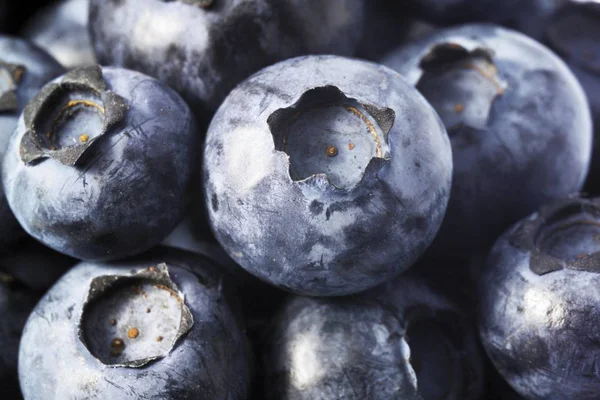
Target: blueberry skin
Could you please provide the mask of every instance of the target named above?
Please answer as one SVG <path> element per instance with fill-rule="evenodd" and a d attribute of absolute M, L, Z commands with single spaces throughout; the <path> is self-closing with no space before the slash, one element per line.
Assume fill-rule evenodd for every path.
<path fill-rule="evenodd" d="M 600 258 L 598 242 L 600 215 L 600 201 L 596 199 L 569 199 L 543 207 L 540 211 L 517 223 L 499 238 L 488 258 L 485 271 L 479 286 L 480 303 L 479 326 L 482 341 L 494 365 L 514 389 L 527 399 L 597 399 L 600 391 L 600 379 L 596 360 L 600 349 L 597 326 L 600 322 L 600 295 L 597 288 L 600 283 Z"/>
<path fill-rule="evenodd" d="M 16 101 L 0 110 L 0 163 L 11 136 L 17 125 L 19 116 L 28 101 L 33 98 L 45 83 L 64 72 L 63 68 L 50 56 L 36 46 L 25 40 L 5 35 L 0 35 L 0 61 L 9 64 L 23 66 L 25 71 L 16 83 L 14 91 Z M 13 215 L 5 198 L 4 191 L 0 184 L 0 252 L 7 250 L 14 244 L 15 240 L 23 235 L 21 228 Z M 0 90 L 0 98 L 5 94 Z M 0 67 L 0 71 L 5 71 L 4 67 Z"/>
<path fill-rule="evenodd" d="M 432 250 L 440 257 L 451 254 L 458 256 L 484 250 L 512 223 L 536 210 L 540 205 L 580 190 L 585 179 L 590 162 L 592 135 L 591 119 L 585 94 L 574 76 L 563 62 L 547 48 L 519 33 L 491 25 L 474 24 L 447 30 L 397 50 L 384 59 L 384 64 L 396 70 L 424 93 L 445 121 L 452 145 L 454 165 L 452 193 L 444 222 Z M 427 77 L 422 66 L 430 62 L 432 74 L 444 66 L 444 56 L 449 60 L 464 57 L 464 60 L 487 59 L 487 72 L 476 66 L 471 74 L 436 82 Z M 439 66 L 434 65 L 436 58 L 441 61 Z"/>
<path fill-rule="evenodd" d="M 600 46 L 596 40 L 600 34 L 600 4 L 592 2 L 570 2 L 564 7 L 557 11 L 554 16 L 546 26 L 544 39 L 548 46 L 555 51 L 568 63 L 569 67 L 576 76 L 584 89 L 589 102 L 594 123 L 594 147 L 590 172 L 586 186 L 586 191 L 596 194 L 600 192 L 600 65 L 599 61 L 600 53 Z"/>
<path fill-rule="evenodd" d="M 396 73 L 376 64 L 334 56 L 308 56 L 285 61 L 265 69 L 243 82 L 229 95 L 212 120 L 207 136 L 204 157 L 205 198 L 211 225 L 217 239 L 233 259 L 249 272 L 281 288 L 301 294 L 320 295 L 343 295 L 362 291 L 386 280 L 411 266 L 432 241 L 442 219 L 448 198 L 452 167 L 448 137 L 439 119 L 427 102 Z M 376 110 L 370 128 L 383 130 L 379 143 L 388 153 L 367 158 L 364 152 L 370 146 L 368 129 L 353 138 L 362 144 L 343 144 L 327 157 L 325 148 L 312 147 L 313 140 L 301 141 L 293 147 L 280 137 L 294 107 L 316 107 L 317 112 L 326 107 L 321 101 L 344 104 L 354 101 L 362 103 L 364 119 L 373 117 L 366 109 Z M 332 162 L 322 167 L 337 169 L 328 175 L 319 170 L 291 179 L 291 168 L 313 169 L 310 158 L 322 155 L 318 162 Z M 330 130 L 315 125 L 314 134 L 327 135 Z M 352 164 L 353 150 L 362 164 Z M 344 141 L 344 136 L 333 135 L 330 139 Z M 341 129 L 332 117 L 332 127 Z"/>
<path fill-rule="evenodd" d="M 295 297 L 286 304 L 269 329 L 266 342 L 269 348 L 265 359 L 267 399 L 297 400 L 362 399 L 441 399 L 473 400 L 481 397 L 483 386 L 483 377 L 481 373 L 481 360 L 475 344 L 475 330 L 466 321 L 460 311 L 443 297 L 436 294 L 421 282 L 409 279 L 398 279 L 373 293 L 348 298 L 332 299 Z M 438 330 L 452 325 L 453 330 Z"/>
<path fill-rule="evenodd" d="M 92 0 L 90 4 L 90 26 L 93 44 L 100 63 L 125 67 L 140 71 L 156 77 L 181 93 L 198 114 L 205 110 L 216 110 L 224 98 L 234 86 L 258 70 L 283 59 L 310 53 L 352 55 L 362 30 L 363 0 L 306 1 L 302 0 L 215 0 L 206 8 L 199 6 L 197 1 L 133 0 L 116 1 Z"/>
<path fill-rule="evenodd" d="M 58 149 L 76 150 L 94 140 L 93 146 L 87 148 L 74 166 L 66 164 L 67 160 L 51 155 L 29 163 L 24 162 L 23 149 L 24 137 L 28 131 L 24 113 L 10 142 L 3 166 L 3 181 L 7 199 L 16 217 L 27 232 L 46 245 L 62 253 L 84 260 L 108 260 L 138 254 L 159 243 L 169 234 L 184 215 L 184 195 L 194 161 L 194 151 L 197 134 L 193 117 L 185 102 L 173 91 L 155 79 L 133 71 L 116 68 L 91 67 L 73 71 L 69 79 L 86 81 L 100 74 L 112 91 L 102 92 L 121 96 L 128 109 L 106 130 L 93 137 L 94 127 L 89 125 L 88 114 L 81 116 L 81 126 L 59 126 L 57 136 L 89 131 L 89 141 Z M 48 102 L 33 108 L 43 123 L 45 112 L 54 112 L 62 103 Z M 64 103 L 71 98 L 70 87 L 65 82 L 70 73 L 52 82 L 67 88 Z M 100 101 L 92 96 L 90 102 Z M 77 153 L 62 153 L 70 156 Z"/>
<path fill-rule="evenodd" d="M 63 0 L 40 10 L 28 21 L 22 31 L 22 36 L 30 40 L 47 51 L 68 69 L 97 64 L 88 27 L 88 16 L 89 2 L 85 0 Z"/>
<path fill-rule="evenodd" d="M 235 311 L 234 298 L 230 297 L 231 287 L 227 278 L 216 265 L 204 258 L 188 253 L 171 253 L 165 253 L 109 264 L 83 262 L 71 270 L 44 296 L 27 321 L 19 352 L 19 378 L 25 399 L 105 398 L 124 399 L 246 399 L 250 380 L 250 356 L 248 344 Z M 84 309 L 83 305 L 93 279 L 103 276 L 132 277 L 138 271 L 146 271 L 162 262 L 166 262 L 170 278 L 181 293 L 180 297 L 191 312 L 194 323 L 165 356 L 138 367 L 106 364 L 90 352 L 91 345 L 82 341 L 78 330 Z M 140 328 L 138 337 L 126 340 L 125 350 L 136 340 L 144 340 L 144 329 Z M 159 309 L 156 304 L 151 311 L 151 316 Z M 118 315 L 114 322 L 118 328 L 120 320 Z M 151 320 L 154 325 L 160 323 L 158 319 Z"/>
<path fill-rule="evenodd" d="M 39 298 L 38 292 L 32 290 L 14 281 L 5 281 L 8 276 L 4 272 L 0 272 L 3 276 L 3 282 L 0 283 L 0 313 L 2 316 L 0 323 L 0 384 L 2 387 L 2 397 L 8 399 L 21 399 L 19 385 L 17 368 L 19 344 L 24 326 L 29 315 Z"/>

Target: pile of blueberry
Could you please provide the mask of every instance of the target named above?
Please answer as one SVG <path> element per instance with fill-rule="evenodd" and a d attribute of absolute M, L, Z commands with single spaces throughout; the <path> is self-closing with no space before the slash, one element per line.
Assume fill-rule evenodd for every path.
<path fill-rule="evenodd" d="M 0 0 L 0 398 L 8 400 L 125 399 L 185 400 L 509 400 L 513 399 L 600 400 L 600 0 L 78 0 L 18 2 Z"/>

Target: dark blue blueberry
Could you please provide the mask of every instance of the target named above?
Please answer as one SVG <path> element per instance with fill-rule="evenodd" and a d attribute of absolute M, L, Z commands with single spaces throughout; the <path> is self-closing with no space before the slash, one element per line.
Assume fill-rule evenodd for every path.
<path fill-rule="evenodd" d="M 112 264 L 81 263 L 65 275 L 41 300 L 27 322 L 19 351 L 19 376 L 25 400 L 41 399 L 52 400 L 72 398 L 131 399 L 154 398 L 163 400 L 176 399 L 247 399 L 250 380 L 250 350 L 231 296 L 231 285 L 219 268 L 208 259 L 188 253 L 170 251 Z"/>
<path fill-rule="evenodd" d="M 94 51 L 91 42 L 88 26 L 88 0 L 65 0 L 53 3 L 47 7 L 40 10 L 28 21 L 22 32 L 22 36 L 30 40 L 47 51 L 59 61 L 65 68 L 72 68 L 96 64 Z"/>
<path fill-rule="evenodd" d="M 265 362 L 268 378 L 266 383 L 267 399 L 288 400 L 372 399 L 431 400 L 453 399 L 470 400 L 480 399 L 483 388 L 483 381 L 481 359 L 477 349 L 475 331 L 460 310 L 419 281 L 407 279 L 398 279 L 375 291 L 355 298 L 325 299 L 296 297 L 286 304 L 271 326 L 265 340 L 269 348 Z"/>
<path fill-rule="evenodd" d="M 208 131 L 204 157 L 206 201 L 211 224 L 216 237 L 233 259 L 251 273 L 281 288 L 303 294 L 320 295 L 342 295 L 362 291 L 386 280 L 409 267 L 431 243 L 441 222 L 448 199 L 452 167 L 449 141 L 441 121 L 422 96 L 393 71 L 376 64 L 333 56 L 308 56 L 285 61 L 263 70 L 241 84 L 229 95 L 215 116 Z"/>
<path fill-rule="evenodd" d="M 115 259 L 139 253 L 162 241 L 174 228 L 184 215 L 184 193 L 190 177 L 195 155 L 194 151 L 197 135 L 193 116 L 184 101 L 173 91 L 157 80 L 134 71 L 94 66 L 73 70 L 49 84 L 29 103 L 10 142 L 3 165 L 3 181 L 7 200 L 20 223 L 29 234 L 53 249 L 80 259 L 95 260 Z"/>
<path fill-rule="evenodd" d="M 310 0 L 126 0 L 116 1 L 92 0 L 90 4 L 90 25 L 94 47 L 101 63 L 126 67 L 152 75 L 179 91 L 194 108 L 216 109 L 230 90 L 238 83 L 259 69 L 284 59 L 309 53 L 331 53 L 349 55 L 353 53 L 362 29 L 363 0 Z"/>
<path fill-rule="evenodd" d="M 597 399 L 600 392 L 600 330 L 600 291 L 600 199 L 575 199 L 561 201 L 542 207 L 540 211 L 514 225 L 498 240 L 488 258 L 485 272 L 480 282 L 480 333 L 484 345 L 496 367 L 513 388 L 528 399 Z"/>
<path fill-rule="evenodd" d="M 25 106 L 47 82 L 64 72 L 61 66 L 45 52 L 27 41 L 9 36 L 0 35 L 0 163 L 2 160 L 10 138 L 16 128 L 19 117 Z M 3 189 L 0 184 L 0 252 L 6 250 L 18 237 L 22 236 L 22 231 L 14 217 L 5 198 Z"/>
<path fill-rule="evenodd" d="M 545 47 L 521 34 L 491 25 L 467 25 L 462 27 L 446 30 L 398 50 L 385 59 L 384 63 L 399 72 L 425 96 L 438 112 L 445 124 L 452 144 L 454 167 L 452 191 L 445 219 L 432 251 L 439 256 L 471 254 L 485 249 L 512 223 L 536 210 L 540 205 L 581 190 L 590 163 L 592 134 L 591 117 L 584 92 L 575 77 L 561 60 Z"/>
<path fill-rule="evenodd" d="M 590 106 L 594 123 L 594 148 L 590 173 L 585 189 L 595 194 L 600 193 L 600 41 L 600 3 L 588 2 L 571 2 L 569 5 L 559 10 L 554 17 L 546 27 L 546 40 L 549 46 L 565 59 L 571 69 L 579 80 L 586 93 Z"/>

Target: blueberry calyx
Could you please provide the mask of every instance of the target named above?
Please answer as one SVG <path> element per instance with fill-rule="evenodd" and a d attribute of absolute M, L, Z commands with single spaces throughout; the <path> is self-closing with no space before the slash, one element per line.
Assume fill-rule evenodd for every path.
<path fill-rule="evenodd" d="M 18 99 L 16 91 L 21 80 L 26 70 L 25 66 L 12 64 L 0 60 L 0 112 L 7 112 L 16 111 L 18 107 Z"/>
<path fill-rule="evenodd" d="M 268 117 L 267 121 L 273 137 L 275 150 L 285 153 L 288 157 L 290 178 L 297 182 L 319 179 L 323 180 L 339 189 L 350 190 L 360 183 L 367 171 L 375 165 L 383 167 L 382 161 L 390 160 L 390 152 L 388 142 L 388 134 L 394 124 L 395 113 L 392 109 L 363 103 L 347 96 L 336 86 L 325 86 L 311 89 L 304 92 L 296 103 L 289 107 L 276 110 Z"/>
<path fill-rule="evenodd" d="M 63 76 L 60 82 L 47 84 L 26 107 L 24 111 L 24 120 L 27 130 L 23 136 L 20 145 L 20 155 L 23 162 L 30 164 L 45 158 L 51 158 L 65 165 L 72 166 L 76 165 L 87 151 L 98 139 L 123 122 L 128 108 L 125 99 L 113 92 L 104 79 L 100 66 L 92 66 L 72 70 Z"/>
<path fill-rule="evenodd" d="M 600 46 L 597 41 L 600 36 L 600 5 L 593 3 L 572 3 L 560 12 L 556 14 L 549 24 L 546 32 L 548 41 L 553 49 L 566 58 L 582 68 L 596 75 L 600 75 Z"/>
<path fill-rule="evenodd" d="M 168 267 L 165 263 L 134 271 L 129 275 L 105 275 L 93 279 L 85 301 L 78 327 L 78 335 L 80 340 L 94 357 L 107 366 L 139 368 L 154 360 L 164 357 L 170 353 L 179 339 L 191 329 L 194 323 L 192 314 L 184 301 L 184 296 L 169 276 Z"/>
<path fill-rule="evenodd" d="M 538 275 L 542 275 L 563 269 L 567 269 L 600 273 L 600 199 L 571 199 L 542 207 L 538 213 L 526 221 L 510 235 L 509 241 L 512 245 L 530 252 L 530 270 Z"/>
<path fill-rule="evenodd" d="M 469 49 L 459 44 L 450 42 L 436 44 L 421 59 L 419 64 L 422 74 L 416 86 L 437 111 L 450 135 L 465 127 L 477 130 L 483 130 L 487 125 L 491 109 L 494 102 L 498 97 L 503 95 L 508 85 L 499 77 L 497 69 L 493 59 L 493 52 L 489 49 L 475 46 Z"/>

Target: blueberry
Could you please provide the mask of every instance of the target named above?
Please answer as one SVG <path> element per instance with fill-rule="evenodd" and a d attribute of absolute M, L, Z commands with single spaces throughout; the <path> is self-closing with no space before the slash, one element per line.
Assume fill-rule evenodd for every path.
<path fill-rule="evenodd" d="M 600 282 L 600 199 L 585 199 L 573 198 L 545 205 L 536 213 L 516 224 L 499 238 L 488 258 L 484 275 L 480 283 L 480 332 L 483 343 L 494 364 L 511 386 L 526 398 L 579 399 L 597 399 L 600 388 L 598 359 L 600 338 L 597 327 L 600 323 L 600 294 L 597 289 Z"/>
<path fill-rule="evenodd" d="M 80 259 L 95 260 L 115 259 L 139 253 L 157 244 L 167 236 L 184 215 L 183 197 L 194 161 L 194 147 L 197 134 L 193 117 L 188 107 L 178 95 L 157 80 L 136 72 L 122 69 L 93 66 L 73 70 L 49 84 L 28 104 L 11 139 L 3 165 L 3 181 L 7 199 L 18 220 L 29 234 L 55 250 Z"/>
<path fill-rule="evenodd" d="M 307 399 L 420 399 L 429 400 L 452 399 L 472 400 L 479 399 L 483 388 L 483 378 L 481 374 L 481 359 L 477 350 L 474 330 L 459 310 L 420 282 L 402 279 L 394 281 L 376 295 L 372 293 L 353 298 L 327 299 L 295 297 L 286 305 L 269 330 L 267 342 L 270 348 L 265 363 L 268 375 L 266 399 Z"/>
<path fill-rule="evenodd" d="M 565 59 L 579 80 L 586 93 L 589 101 L 594 122 L 594 148 L 591 167 L 586 189 L 593 193 L 600 193 L 600 45 L 597 40 L 600 36 L 600 4 L 592 2 L 578 3 L 572 2 L 556 13 L 554 17 L 546 27 L 546 40 L 549 46 Z"/>
<path fill-rule="evenodd" d="M 437 232 L 448 199 L 452 167 L 449 141 L 441 121 L 422 96 L 393 71 L 371 63 L 334 56 L 306 56 L 282 62 L 263 70 L 241 84 L 230 94 L 214 117 L 207 135 L 204 158 L 206 200 L 211 225 L 218 240 L 234 260 L 251 273 L 282 288 L 302 294 L 321 295 L 342 295 L 362 291 L 386 280 L 409 267 L 425 250 Z"/>
<path fill-rule="evenodd" d="M 53 56 L 65 67 L 72 68 L 96 64 L 95 56 L 88 29 L 88 0 L 63 0 L 40 10 L 28 21 L 22 32 L 23 37 L 27 38 L 49 52 Z"/>
<path fill-rule="evenodd" d="M 399 72 L 425 96 L 438 112 L 445 124 L 452 144 L 454 167 L 452 193 L 445 219 L 433 249 L 440 256 L 471 254 L 485 249 L 512 223 L 534 211 L 540 205 L 580 190 L 586 176 L 590 160 L 592 133 L 590 113 L 584 92 L 574 76 L 562 61 L 545 47 L 521 34 L 491 25 L 467 25 L 459 28 L 449 29 L 398 50 L 385 59 L 384 63 Z"/>
<path fill-rule="evenodd" d="M 238 83 L 257 70 L 283 59 L 309 53 L 330 53 L 352 55 L 362 29 L 363 0 L 330 0 L 326 2 L 319 0 L 152 0 L 148 1 L 134 0 L 111 1 L 91 0 L 90 5 L 90 25 L 93 44 L 100 62 L 134 69 L 156 77 L 184 95 L 194 109 L 216 109 L 230 90 Z"/>
<path fill-rule="evenodd" d="M 17 126 L 18 118 L 26 104 L 41 88 L 47 82 L 64 71 L 62 67 L 50 56 L 40 49 L 27 41 L 10 36 L 0 35 L 0 163 L 3 158 L 10 137 Z M 0 251 L 5 251 L 14 243 L 16 239 L 22 236 L 22 232 L 6 201 L 3 189 L 0 184 Z"/>
<path fill-rule="evenodd" d="M 0 384 L 2 388 L 2 397 L 5 399 L 17 399 L 21 398 L 19 387 L 18 374 L 17 369 L 19 344 L 23 328 L 29 315 L 39 298 L 39 294 L 16 281 L 14 277 L 0 270 L 0 315 L 2 315 L 0 322 Z"/>
<path fill-rule="evenodd" d="M 246 399 L 249 387 L 250 371 L 249 347 L 236 313 L 228 281 L 215 265 L 206 259 L 189 253 L 170 252 L 111 264 L 84 262 L 72 269 L 44 296 L 27 321 L 19 352 L 19 376 L 25 400 L 78 398 L 129 399 L 153 398 L 172 399 Z"/>

